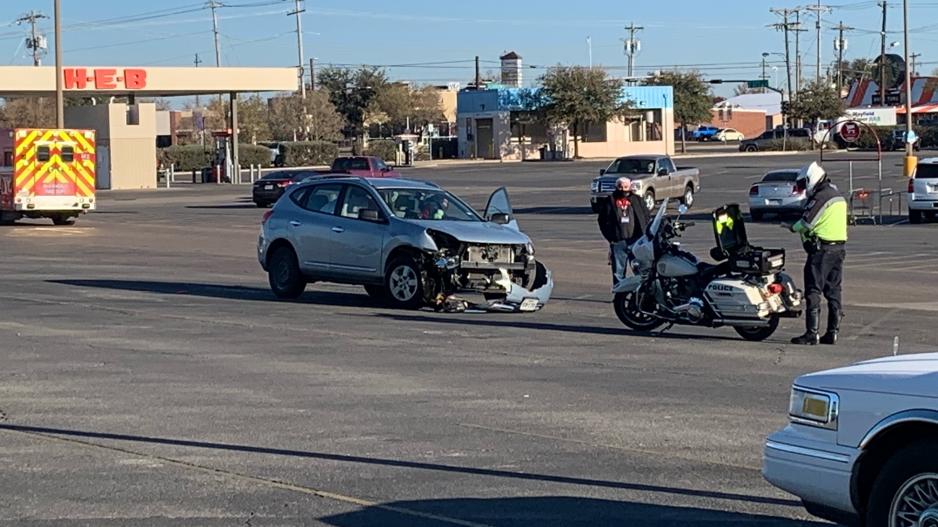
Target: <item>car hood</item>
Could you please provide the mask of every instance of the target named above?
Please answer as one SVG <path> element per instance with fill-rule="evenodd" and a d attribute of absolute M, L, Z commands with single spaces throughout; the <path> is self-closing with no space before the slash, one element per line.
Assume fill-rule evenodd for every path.
<path fill-rule="evenodd" d="M 901 355 L 861 362 L 848 366 L 809 374 L 799 377 L 794 383 L 803 387 L 835 390 L 839 389 L 900 394 L 912 396 L 938 398 L 938 353 Z"/>
<path fill-rule="evenodd" d="M 470 243 L 495 244 L 525 244 L 531 242 L 527 235 L 506 226 L 488 222 L 421 220 L 414 220 L 411 222 L 426 229 L 430 229 L 450 235 L 460 241 Z"/>

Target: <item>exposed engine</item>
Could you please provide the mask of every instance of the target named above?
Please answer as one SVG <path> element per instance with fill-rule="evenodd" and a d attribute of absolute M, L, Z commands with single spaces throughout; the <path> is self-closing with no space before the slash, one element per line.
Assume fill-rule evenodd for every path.
<path fill-rule="evenodd" d="M 428 254 L 426 270 L 428 282 L 437 285 L 427 293 L 429 303 L 442 309 L 455 310 L 451 300 L 454 295 L 470 293 L 481 294 L 485 300 L 504 298 L 510 291 L 512 283 L 529 290 L 539 287 L 546 281 L 546 269 L 533 258 L 533 249 L 526 245 L 476 244 L 460 242 L 451 236 L 434 231 L 430 233 L 439 248 L 434 254 Z"/>

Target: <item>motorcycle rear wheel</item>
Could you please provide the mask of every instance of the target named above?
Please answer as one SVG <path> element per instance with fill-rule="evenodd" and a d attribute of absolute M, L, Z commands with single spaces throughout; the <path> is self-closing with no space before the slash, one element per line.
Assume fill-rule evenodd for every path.
<path fill-rule="evenodd" d="M 759 342 L 763 341 L 771 336 L 777 330 L 780 320 L 778 315 L 772 315 L 769 319 L 769 326 L 745 327 L 734 326 L 733 329 L 743 338 L 748 341 Z"/>
<path fill-rule="evenodd" d="M 628 292 L 626 293 L 617 293 L 613 301 L 615 313 L 621 322 L 632 330 L 646 332 L 654 330 L 664 324 L 664 320 L 641 312 L 635 302 L 635 292 Z"/>

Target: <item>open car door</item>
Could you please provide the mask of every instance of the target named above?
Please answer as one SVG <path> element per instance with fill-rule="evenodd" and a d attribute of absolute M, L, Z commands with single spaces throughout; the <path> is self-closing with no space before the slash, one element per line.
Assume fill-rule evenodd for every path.
<path fill-rule="evenodd" d="M 484 214 L 485 220 L 506 226 L 518 231 L 518 225 L 514 216 L 508 193 L 506 187 L 500 187 L 490 195 Z"/>

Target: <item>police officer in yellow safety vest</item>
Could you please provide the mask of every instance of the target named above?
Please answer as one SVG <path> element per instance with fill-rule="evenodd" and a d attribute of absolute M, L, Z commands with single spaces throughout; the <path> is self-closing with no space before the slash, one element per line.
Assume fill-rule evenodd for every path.
<path fill-rule="evenodd" d="M 807 305 L 805 334 L 790 341 L 798 345 L 836 344 L 843 314 L 841 292 L 847 236 L 848 209 L 846 200 L 829 180 L 825 171 L 815 162 L 801 170 L 796 180 L 796 189 L 806 193 L 807 200 L 802 217 L 796 224 L 783 226 L 800 235 L 808 257 L 804 269 L 804 277 Z M 819 338 L 820 316 L 820 303 L 822 293 L 827 301 L 828 307 L 827 332 Z"/>

